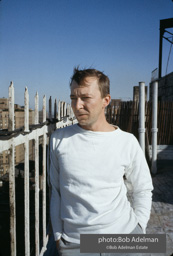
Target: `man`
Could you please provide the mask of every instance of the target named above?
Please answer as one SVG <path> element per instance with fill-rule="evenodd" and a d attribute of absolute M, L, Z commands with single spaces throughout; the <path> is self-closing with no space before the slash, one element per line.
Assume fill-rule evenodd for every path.
<path fill-rule="evenodd" d="M 117 234 L 144 233 L 149 219 L 151 207 L 151 192 L 153 188 L 150 173 L 143 153 L 135 137 L 131 134 L 122 131 L 119 127 L 111 125 L 106 121 L 105 114 L 105 108 L 110 103 L 109 84 L 109 78 L 101 72 L 94 69 L 79 70 L 75 69 L 70 83 L 71 93 L 71 106 L 79 123 L 62 129 L 57 130 L 51 135 L 50 146 L 50 180 L 52 189 L 50 209 L 53 231 L 59 253 L 61 256 L 80 255 L 80 234 Z M 133 192 L 133 206 L 130 205 L 126 195 L 127 191 L 124 181 L 124 175 L 128 182 L 132 184 Z M 90 255 L 101 255 L 99 254 L 88 254 Z"/>

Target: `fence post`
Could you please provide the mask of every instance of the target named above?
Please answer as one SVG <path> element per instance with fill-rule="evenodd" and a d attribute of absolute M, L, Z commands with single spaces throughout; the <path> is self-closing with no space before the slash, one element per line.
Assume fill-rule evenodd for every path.
<path fill-rule="evenodd" d="M 61 120 L 64 116 L 63 109 L 64 102 L 62 100 L 61 103 L 61 108 L 60 106 L 61 111 L 60 109 L 61 112 L 60 117 L 61 115 Z"/>
<path fill-rule="evenodd" d="M 73 119 L 74 117 L 74 113 L 72 107 L 70 105 L 70 118 Z"/>
<path fill-rule="evenodd" d="M 57 117 L 57 99 L 55 99 L 54 106 L 54 119 L 58 118 Z"/>
<path fill-rule="evenodd" d="M 67 107 L 66 102 L 64 102 L 63 109 L 63 117 L 66 117 L 67 113 Z"/>
<path fill-rule="evenodd" d="M 46 122 L 46 97 L 44 94 L 43 101 L 43 121 L 42 119 L 43 123 Z"/>
<path fill-rule="evenodd" d="M 50 95 L 49 102 L 49 119 L 52 120 L 52 99 Z"/>
<path fill-rule="evenodd" d="M 29 139 L 27 134 L 25 138 L 24 149 L 25 154 L 24 159 L 24 188 L 25 212 L 25 252 L 25 256 L 30 256 L 30 216 L 29 212 L 30 214 L 29 208 L 30 210 L 29 203 L 30 205 L 29 200 Z M 29 96 L 27 86 L 25 89 L 25 106 L 24 111 L 25 109 L 24 126 L 24 130 L 25 132 L 29 132 Z"/>
<path fill-rule="evenodd" d="M 42 180 L 43 184 L 42 185 L 43 190 L 42 194 L 43 193 L 42 202 L 43 206 L 42 204 L 43 210 L 42 208 L 43 212 L 43 216 L 42 220 L 43 226 L 43 246 L 46 250 L 46 141 L 47 139 L 46 134 L 46 130 L 43 136 L 43 163 L 42 161 L 43 171 Z"/>
<path fill-rule="evenodd" d="M 143 82 L 139 82 L 139 130 L 138 128 L 139 136 L 139 142 L 144 153 L 145 155 L 145 83 Z"/>
<path fill-rule="evenodd" d="M 25 89 L 25 95 L 24 93 L 25 101 L 25 106 L 24 111 L 25 109 L 24 122 L 24 130 L 25 132 L 29 132 L 29 96 L 27 86 Z"/>
<path fill-rule="evenodd" d="M 153 94 L 152 95 L 152 130 L 151 128 L 152 134 L 152 165 L 151 169 L 153 174 L 156 174 L 157 172 L 157 131 L 158 133 L 157 124 L 157 116 L 158 98 L 158 83 L 157 81 L 152 84 L 152 90 Z"/>
<path fill-rule="evenodd" d="M 11 256 L 16 256 L 16 205 L 15 186 L 15 148 L 13 142 L 10 149 L 9 160 L 9 191 L 10 211 L 10 229 L 11 247 Z M 14 129 L 14 89 L 13 82 L 11 82 L 9 88 L 9 107 L 8 128 L 9 131 L 13 131 Z"/>
<path fill-rule="evenodd" d="M 42 146 L 43 150 L 42 171 L 43 169 L 42 176 L 42 217 L 43 215 L 42 219 L 43 235 L 43 247 L 45 251 L 46 249 L 46 144 L 47 138 L 46 133 L 46 129 L 44 130 Z M 46 122 L 46 97 L 44 94 L 43 101 L 43 123 Z"/>
<path fill-rule="evenodd" d="M 29 142 L 28 135 L 26 135 L 25 144 L 25 155 L 24 172 L 24 182 L 25 190 L 24 188 L 25 194 L 25 256 L 30 256 L 30 215 L 29 208 L 30 210 L 29 204 L 30 206 L 29 199 Z"/>
<path fill-rule="evenodd" d="M 39 214 L 39 137 L 36 129 L 35 146 L 35 256 L 39 256 L 39 252 L 40 248 L 39 247 Z M 39 122 L 38 114 L 39 112 L 39 102 L 38 91 L 35 96 L 35 124 L 38 124 Z"/>
<path fill-rule="evenodd" d="M 10 208 L 10 228 L 11 246 L 11 256 L 15 256 L 17 255 L 16 252 L 16 207 L 15 186 L 15 149 L 13 142 L 10 149 L 9 162 L 9 190 Z"/>
<path fill-rule="evenodd" d="M 58 121 L 60 121 L 61 117 L 61 112 L 60 114 L 61 108 L 61 103 L 59 99 L 58 104 Z"/>
<path fill-rule="evenodd" d="M 67 117 L 71 116 L 70 115 L 70 104 L 67 104 Z"/>
<path fill-rule="evenodd" d="M 39 256 L 39 137 L 36 133 L 35 144 L 35 256 Z"/>
<path fill-rule="evenodd" d="M 35 118 L 35 124 L 38 124 L 39 122 L 39 100 L 38 91 L 35 96 L 35 114 L 34 112 Z"/>
<path fill-rule="evenodd" d="M 8 130 L 10 131 L 14 131 L 14 89 L 13 82 L 11 82 L 9 88 L 9 111 L 8 126 Z"/>

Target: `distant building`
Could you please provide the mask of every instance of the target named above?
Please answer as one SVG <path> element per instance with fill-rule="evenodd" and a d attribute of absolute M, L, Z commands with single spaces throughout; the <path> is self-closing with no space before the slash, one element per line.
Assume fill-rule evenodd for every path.
<path fill-rule="evenodd" d="M 8 99 L 6 98 L 0 98 L 0 130 L 7 129 L 8 129 L 8 119 L 9 115 L 8 104 Z M 15 116 L 14 121 L 14 125 L 15 129 L 16 129 L 20 128 L 24 126 L 24 107 L 21 106 L 17 104 L 15 104 L 14 107 Z M 33 124 L 34 122 L 34 112 L 31 108 L 29 111 L 29 124 Z"/>
<path fill-rule="evenodd" d="M 0 130 L 7 129 L 8 129 L 8 109 L 2 109 L 4 110 L 0 109 Z"/>
<path fill-rule="evenodd" d="M 0 109 L 8 109 L 8 99 L 6 98 L 0 98 Z"/>
<path fill-rule="evenodd" d="M 7 98 L 0 98 L 0 131 L 3 130 L 8 130 L 8 124 L 9 110 L 8 103 L 9 103 Z M 14 117 L 14 124 L 15 130 L 24 126 L 24 107 L 20 106 L 17 104 L 15 104 L 14 107 L 15 116 Z M 1 154 L 0 155 L 0 176 L 5 175 L 3 174 L 8 173 L 9 167 L 9 151 L 5 151 Z M 15 162 L 16 166 L 18 163 L 24 162 L 24 145 L 20 145 L 15 148 Z M 33 124 L 34 122 L 34 111 L 30 109 L 29 112 L 29 124 Z M 33 146 L 34 142 L 32 141 L 30 141 L 29 148 L 30 148 L 29 153 L 30 151 L 30 159 L 33 160 L 34 158 L 33 150 Z"/>

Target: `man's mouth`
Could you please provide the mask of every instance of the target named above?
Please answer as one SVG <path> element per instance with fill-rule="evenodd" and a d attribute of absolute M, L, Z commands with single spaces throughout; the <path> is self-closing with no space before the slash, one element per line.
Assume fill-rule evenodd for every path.
<path fill-rule="evenodd" d="M 88 115 L 86 113 L 77 113 L 77 116 L 81 116 Z"/>

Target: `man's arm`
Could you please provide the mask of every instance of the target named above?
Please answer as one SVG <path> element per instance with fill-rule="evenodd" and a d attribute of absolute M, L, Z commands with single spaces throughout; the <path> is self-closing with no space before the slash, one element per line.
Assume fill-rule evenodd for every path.
<path fill-rule="evenodd" d="M 131 162 L 130 166 L 126 169 L 125 174 L 126 177 L 128 182 L 132 185 L 133 199 L 132 206 L 136 215 L 137 219 L 143 230 L 145 232 L 146 227 L 149 219 L 150 218 L 152 199 L 152 192 L 153 188 L 152 181 L 149 168 L 146 161 L 144 154 L 136 138 L 132 138 L 134 139 L 132 146 L 131 155 Z"/>
<path fill-rule="evenodd" d="M 50 214 L 53 232 L 55 240 L 55 241 L 59 241 L 62 233 L 62 228 L 61 211 L 60 207 L 61 203 L 60 191 L 59 180 L 59 174 L 58 159 L 56 153 L 56 138 L 52 136 L 51 136 L 49 148 L 50 165 L 49 169 L 50 181 L 51 191 L 50 210 Z"/>

